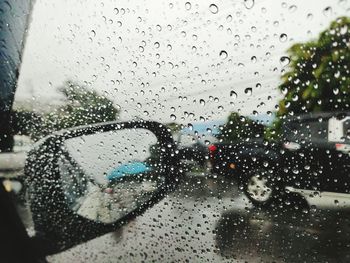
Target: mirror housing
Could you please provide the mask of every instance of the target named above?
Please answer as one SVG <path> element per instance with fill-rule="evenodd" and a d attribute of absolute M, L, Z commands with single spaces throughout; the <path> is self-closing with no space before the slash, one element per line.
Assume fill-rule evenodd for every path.
<path fill-rule="evenodd" d="M 117 229 L 145 211 L 161 200 L 165 195 L 175 189 L 182 176 L 176 147 L 171 134 L 165 126 L 157 122 L 143 121 L 136 121 L 134 122 L 111 122 L 79 127 L 55 133 L 39 141 L 29 153 L 25 167 L 25 175 L 28 186 L 28 196 L 34 223 L 36 247 L 40 247 L 43 256 L 60 252 L 76 245 Z M 61 184 L 62 180 L 58 165 L 58 161 L 63 152 L 63 145 L 66 140 L 86 135 L 120 130 L 124 129 L 145 129 L 150 131 L 157 137 L 158 143 L 162 153 L 161 173 L 165 180 L 161 188 L 156 191 L 147 202 L 140 205 L 134 210 L 129 212 L 124 216 L 112 223 L 105 223 L 91 220 L 76 213 L 67 205 L 65 194 Z"/>

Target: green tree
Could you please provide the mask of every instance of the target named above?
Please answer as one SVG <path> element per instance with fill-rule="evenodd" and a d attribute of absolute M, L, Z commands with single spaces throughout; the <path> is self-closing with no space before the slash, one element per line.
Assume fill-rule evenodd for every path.
<path fill-rule="evenodd" d="M 285 96 L 283 100 L 280 100 L 278 114 L 281 115 L 288 113 L 300 114 L 301 113 L 321 111 L 345 110 L 349 109 L 350 99 L 350 18 L 345 17 L 341 17 L 332 22 L 329 28 L 322 32 L 317 40 L 304 43 L 295 44 L 288 50 L 291 62 L 288 70 L 282 77 L 282 83 L 279 88 Z"/>
<path fill-rule="evenodd" d="M 230 142 L 250 138 L 259 138 L 263 137 L 264 131 L 264 126 L 254 121 L 247 117 L 242 116 L 235 112 L 231 112 L 229 116 L 226 123 L 220 127 L 220 132 L 217 136 L 221 141 L 226 142 Z"/>
<path fill-rule="evenodd" d="M 33 111 L 26 110 L 25 108 L 21 108 L 14 110 L 12 113 L 12 120 L 13 132 L 14 134 L 25 135 L 35 138 L 41 133 L 41 124 L 42 126 L 44 120 L 42 116 L 39 114 Z"/>
<path fill-rule="evenodd" d="M 321 33 L 316 40 L 295 44 L 288 49 L 289 58 L 290 62 L 287 70 L 282 77 L 282 82 L 278 88 L 284 94 L 284 98 L 279 102 L 279 107 L 276 120 L 266 133 L 269 138 L 278 137 L 280 133 L 282 119 L 289 115 L 301 114 L 311 112 L 349 110 L 350 99 L 350 18 L 346 17 L 340 17 L 331 23 L 329 27 Z"/>
<path fill-rule="evenodd" d="M 172 134 L 180 132 L 182 130 L 183 126 L 175 122 L 171 122 L 171 123 L 166 124 L 167 128 L 170 129 L 170 130 Z"/>
<path fill-rule="evenodd" d="M 77 126 L 109 121 L 116 120 L 119 113 L 119 110 L 114 106 L 112 101 L 105 97 L 99 94 L 95 91 L 84 86 L 79 85 L 68 80 L 63 86 L 58 88 L 58 90 L 64 97 L 64 103 L 49 113 L 43 114 L 40 116 L 34 113 L 21 111 L 19 115 L 17 125 L 19 133 L 30 135 L 34 139 L 40 138 L 58 130 Z"/>
<path fill-rule="evenodd" d="M 119 111 L 114 106 L 112 101 L 105 97 L 100 95 L 95 91 L 79 85 L 69 81 L 58 90 L 65 96 L 65 104 L 59 107 L 54 111 L 48 114 L 46 118 L 49 127 L 52 126 L 56 130 L 72 127 L 115 120 Z"/>

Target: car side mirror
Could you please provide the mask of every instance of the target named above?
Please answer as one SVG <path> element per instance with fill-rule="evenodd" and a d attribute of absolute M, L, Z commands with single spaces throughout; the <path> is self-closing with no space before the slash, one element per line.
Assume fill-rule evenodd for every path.
<path fill-rule="evenodd" d="M 164 125 L 154 122 L 138 121 L 119 123 L 115 122 L 93 125 L 62 131 L 51 135 L 36 144 L 33 150 L 29 152 L 25 168 L 25 174 L 28 181 L 28 196 L 33 217 L 35 233 L 35 239 L 43 249 L 43 255 L 53 254 L 106 233 L 114 231 L 134 218 L 155 204 L 176 187 L 181 176 L 180 164 L 174 142 L 170 133 Z"/>

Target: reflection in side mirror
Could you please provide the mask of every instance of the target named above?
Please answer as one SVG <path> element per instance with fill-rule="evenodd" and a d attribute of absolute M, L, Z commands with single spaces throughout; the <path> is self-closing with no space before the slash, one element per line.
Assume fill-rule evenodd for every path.
<path fill-rule="evenodd" d="M 42 141 L 29 153 L 25 170 L 29 185 L 29 196 L 36 235 L 46 246 L 44 254 L 52 254 L 116 229 L 124 224 L 156 203 L 176 186 L 181 176 L 179 167 L 179 163 L 174 142 L 168 130 L 161 123 L 140 121 L 138 122 L 98 124 L 88 127 L 82 127 L 53 134 Z"/>
<path fill-rule="evenodd" d="M 85 135 L 69 139 L 64 142 L 64 146 L 65 154 L 60 157 L 59 162 L 59 169 L 62 179 L 62 185 L 69 207 L 79 215 L 95 221 L 106 223 L 112 223 L 123 217 L 141 205 L 147 203 L 158 190 L 163 188 L 165 180 L 164 175 L 158 170 L 162 168 L 160 156 L 155 155 L 153 149 L 158 147 L 158 142 L 157 137 L 153 133 L 146 129 L 123 129 L 123 130 Z"/>

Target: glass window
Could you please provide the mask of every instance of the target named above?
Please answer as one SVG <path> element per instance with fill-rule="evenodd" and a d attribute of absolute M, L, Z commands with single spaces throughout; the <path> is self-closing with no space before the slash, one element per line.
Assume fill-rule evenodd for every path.
<path fill-rule="evenodd" d="M 27 228 L 35 233 L 33 220 L 62 219 L 59 225 L 42 227 L 49 232 L 55 229 L 65 230 L 76 222 L 77 244 L 67 230 L 57 246 L 64 251 L 46 257 L 51 262 L 350 262 L 349 208 L 350 204 L 350 147 L 343 141 L 338 140 L 338 128 L 344 129 L 344 137 L 350 138 L 350 119 L 339 126 L 335 119 L 350 113 L 350 0 L 283 0 L 242 0 L 230 1 L 208 0 L 119 0 L 53 1 L 35 0 L 31 10 L 22 50 L 9 40 L 23 30 L 16 31 L 5 21 L 0 24 L 0 87 L 6 87 L 6 102 L 9 94 L 14 94 L 14 103 L 6 110 L 0 108 L 0 143 L 6 141 L 6 149 L 0 151 L 0 176 L 6 179 L 6 189 L 12 193 Z M 103 136 L 71 138 L 51 152 L 47 149 L 37 153 L 38 145 L 57 132 L 73 132 L 79 127 L 93 127 L 99 123 L 132 122 L 155 121 L 172 136 L 163 146 L 159 142 L 159 134 L 133 128 Z M 67 219 L 54 209 L 49 209 L 43 217 L 30 202 L 45 203 L 50 197 L 33 198 L 33 193 L 39 194 L 48 185 L 62 194 L 62 200 L 49 200 L 60 205 L 69 203 L 65 213 L 73 216 Z M 43 175 L 37 181 L 24 178 L 25 156 L 28 164 L 41 163 L 30 173 Z M 17 1 L 0 1 L 0 14 L 16 15 L 17 9 L 10 6 Z M 120 224 L 112 231 L 106 227 L 109 223 Z M 5 111 L 7 117 L 6 130 L 2 124 Z M 16 63 L 11 65 L 11 55 Z M 14 181 L 22 185 L 19 189 Z"/>

